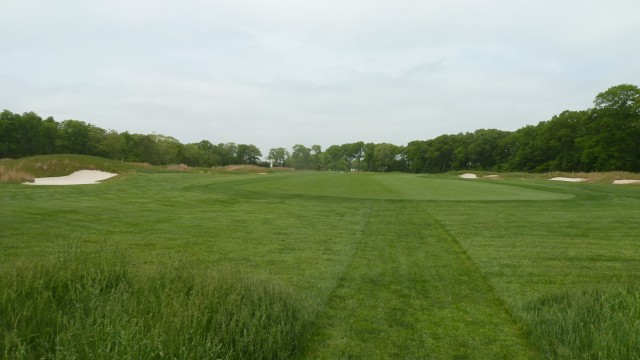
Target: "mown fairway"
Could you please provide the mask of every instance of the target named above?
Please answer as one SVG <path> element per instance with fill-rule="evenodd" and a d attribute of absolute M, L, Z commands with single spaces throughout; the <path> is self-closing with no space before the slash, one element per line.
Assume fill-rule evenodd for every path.
<path fill-rule="evenodd" d="M 319 359 L 371 358 L 444 359 L 631 358 L 640 358 L 640 300 L 637 275 L 640 271 L 640 187 L 513 180 L 462 180 L 452 176 L 340 173 L 286 173 L 263 175 L 217 175 L 170 173 L 127 174 L 99 185 L 56 187 L 40 187 L 0 184 L 0 272 L 7 278 L 17 266 L 21 269 L 47 261 L 70 244 L 90 251 L 117 248 L 126 258 L 136 277 L 153 278 L 160 269 L 184 269 L 204 275 L 222 271 L 257 277 L 293 293 L 306 322 L 295 357 Z M 616 324 L 591 323 L 586 315 L 571 319 L 580 310 L 616 320 Z M 586 335 L 561 327 L 575 321 L 592 330 Z M 599 300 L 612 298 L 623 300 L 611 306 Z M 0 332 L 12 327 L 0 318 Z M 587 299 L 573 305 L 571 298 Z M 595 350 L 589 348 L 599 341 L 603 343 Z M 603 308 L 592 308 L 592 300 Z"/>

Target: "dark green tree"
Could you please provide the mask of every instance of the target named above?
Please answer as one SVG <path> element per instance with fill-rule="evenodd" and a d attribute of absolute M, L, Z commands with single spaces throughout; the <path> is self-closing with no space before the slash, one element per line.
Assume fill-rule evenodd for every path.
<path fill-rule="evenodd" d="M 324 154 L 323 154 L 321 146 L 316 144 L 311 146 L 311 153 L 312 151 L 311 157 L 311 161 L 313 165 L 313 168 L 317 170 L 324 170 L 325 168 L 325 161 Z"/>
<path fill-rule="evenodd" d="M 345 155 L 344 155 L 342 147 L 339 145 L 332 145 L 325 150 L 324 154 L 326 163 L 328 170 L 339 171 L 344 171 L 348 169 L 348 163 Z"/>
<path fill-rule="evenodd" d="M 236 156 L 238 164 L 258 164 L 259 160 L 262 155 L 259 149 L 255 145 L 249 144 L 239 144 L 237 147 L 237 151 Z"/>
<path fill-rule="evenodd" d="M 285 148 L 281 147 L 277 148 L 274 148 L 270 149 L 267 159 L 272 161 L 273 166 L 281 167 L 286 165 L 285 164 L 289 161 L 290 153 Z"/>
<path fill-rule="evenodd" d="M 498 145 L 501 141 L 509 135 L 509 132 L 492 129 L 478 129 L 473 134 L 463 135 L 461 139 L 462 145 L 457 148 L 467 149 L 465 156 L 461 154 L 457 157 L 468 157 L 468 167 L 480 170 L 491 170 L 496 168 L 499 157 L 498 151 L 500 149 Z M 465 139 L 470 135 L 470 140 L 467 148 Z M 462 164 L 458 164 L 457 169 L 461 169 L 465 168 Z"/>
<path fill-rule="evenodd" d="M 301 144 L 297 144 L 293 146 L 291 154 L 291 165 L 296 169 L 309 169 L 313 167 L 311 152 L 311 149 Z"/>
<path fill-rule="evenodd" d="M 105 134 L 99 148 L 102 155 L 111 159 L 123 159 L 124 157 L 126 145 L 126 141 L 122 135 L 115 131 L 111 130 Z"/>
<path fill-rule="evenodd" d="M 586 133 L 581 140 L 581 144 L 584 148 L 581 159 L 588 171 L 608 171 L 615 170 L 640 171 L 640 89 L 634 85 L 625 84 L 612 87 L 596 96 L 594 102 L 595 108 L 591 110 L 591 115 L 586 128 Z"/>
<path fill-rule="evenodd" d="M 91 143 L 91 126 L 83 121 L 75 120 L 65 120 L 60 123 L 60 150 L 65 153 L 74 154 L 82 154 L 84 155 L 91 154 L 93 149 L 98 146 Z"/>

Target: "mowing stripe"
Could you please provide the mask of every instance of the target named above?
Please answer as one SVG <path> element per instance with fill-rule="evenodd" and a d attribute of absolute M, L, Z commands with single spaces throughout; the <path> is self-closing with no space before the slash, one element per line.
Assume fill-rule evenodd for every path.
<path fill-rule="evenodd" d="M 309 358 L 319 359 L 340 358 L 390 358 L 394 359 L 413 358 L 494 358 L 524 359 L 535 357 L 528 342 L 521 333 L 477 268 L 450 233 L 417 202 L 385 200 L 371 202 L 372 210 L 360 236 L 353 256 L 319 320 L 318 332 L 307 353 Z"/>

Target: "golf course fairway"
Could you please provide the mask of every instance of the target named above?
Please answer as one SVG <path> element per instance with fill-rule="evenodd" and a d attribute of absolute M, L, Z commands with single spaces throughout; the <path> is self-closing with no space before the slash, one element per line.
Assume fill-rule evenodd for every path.
<path fill-rule="evenodd" d="M 429 175 L 320 172 L 288 172 L 264 174 L 128 173 L 95 185 L 59 186 L 0 185 L 0 289 L 0 358 L 65 357 L 171 357 L 266 358 L 337 359 L 467 359 L 640 358 L 640 295 L 636 274 L 640 272 L 640 187 L 592 183 L 565 183 L 542 180 L 470 180 L 451 175 Z M 37 276 L 76 267 L 90 274 L 108 274 L 109 264 L 121 264 L 110 255 L 127 260 L 118 276 L 90 277 L 88 292 L 55 300 L 71 281 L 61 275 L 42 282 Z M 33 279 L 33 288 L 18 283 Z"/>

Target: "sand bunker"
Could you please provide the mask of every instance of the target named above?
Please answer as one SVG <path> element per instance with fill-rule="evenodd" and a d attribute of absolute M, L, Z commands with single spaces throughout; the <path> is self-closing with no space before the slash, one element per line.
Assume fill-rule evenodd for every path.
<path fill-rule="evenodd" d="M 640 180 L 639 180 L 622 179 L 618 180 L 615 180 L 614 179 L 613 184 L 636 184 L 640 183 Z"/>
<path fill-rule="evenodd" d="M 477 175 L 472 173 L 466 173 L 458 176 L 461 178 L 466 179 L 477 179 Z"/>
<path fill-rule="evenodd" d="M 559 177 L 555 177 L 548 180 L 558 181 L 573 182 L 583 182 L 588 180 L 584 178 L 577 178 Z"/>
<path fill-rule="evenodd" d="M 57 177 L 36 178 L 33 182 L 23 183 L 30 185 L 72 185 L 93 184 L 97 184 L 101 181 L 119 175 L 114 173 L 105 172 L 97 170 L 79 170 L 67 176 Z"/>

